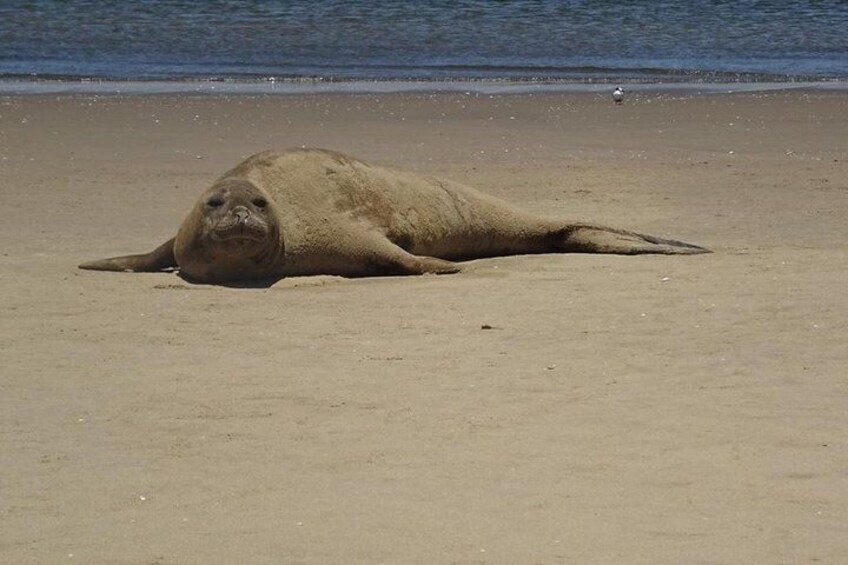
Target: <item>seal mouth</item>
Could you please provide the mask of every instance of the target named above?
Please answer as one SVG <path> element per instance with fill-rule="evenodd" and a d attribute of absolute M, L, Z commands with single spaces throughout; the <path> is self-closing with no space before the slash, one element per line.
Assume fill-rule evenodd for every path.
<path fill-rule="evenodd" d="M 246 243 L 250 242 L 261 243 L 267 240 L 268 236 L 268 229 L 266 225 L 252 217 L 250 217 L 240 221 L 236 220 L 230 221 L 221 221 L 210 233 L 210 237 L 215 241 L 225 243 Z"/>

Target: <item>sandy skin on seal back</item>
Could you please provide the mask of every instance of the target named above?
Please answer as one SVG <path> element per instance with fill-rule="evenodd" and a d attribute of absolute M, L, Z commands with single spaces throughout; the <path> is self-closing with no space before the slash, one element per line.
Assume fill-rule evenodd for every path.
<path fill-rule="evenodd" d="M 592 224 L 559 221 L 529 214 L 504 201 L 463 185 L 372 165 L 335 152 L 312 148 L 282 151 L 266 151 L 250 157 L 224 175 L 203 193 L 173 238 L 149 253 L 93 261 L 79 265 L 82 269 L 143 272 L 177 269 L 189 280 L 208 283 L 236 283 L 295 276 L 325 274 L 350 277 L 458 272 L 461 266 L 456 261 L 495 256 L 545 253 L 696 254 L 709 252 L 705 247 Z"/>

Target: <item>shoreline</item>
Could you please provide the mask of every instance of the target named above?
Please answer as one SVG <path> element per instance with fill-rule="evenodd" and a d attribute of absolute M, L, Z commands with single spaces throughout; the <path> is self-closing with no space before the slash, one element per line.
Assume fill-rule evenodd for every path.
<path fill-rule="evenodd" d="M 831 91 L 848 91 L 848 80 L 840 79 L 808 81 L 740 82 L 633 82 L 608 80 L 591 82 L 512 80 L 336 80 L 310 79 L 229 79 L 221 80 L 199 79 L 150 80 L 52 79 L 17 79 L 0 79 L 0 96 L 51 94 L 137 95 L 153 94 L 270 95 L 331 94 L 445 93 L 466 92 L 492 95 L 550 93 L 605 93 L 615 86 L 623 85 L 628 92 L 704 94 L 802 90 Z"/>

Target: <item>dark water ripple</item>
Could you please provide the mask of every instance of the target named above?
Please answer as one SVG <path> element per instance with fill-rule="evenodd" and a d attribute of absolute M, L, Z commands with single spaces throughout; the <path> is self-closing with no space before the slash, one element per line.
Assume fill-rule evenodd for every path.
<path fill-rule="evenodd" d="M 647 81 L 699 77 L 764 81 L 773 77 L 816 78 L 848 78 L 848 1 L 713 1 L 677 0 L 662 2 L 588 0 L 544 1 L 422 1 L 316 0 L 311 2 L 214 0 L 210 1 L 150 0 L 144 2 L 43 0 L 14 2 L 0 0 L 0 77 L 26 76 L 97 77 L 136 79 L 203 77 L 325 77 L 331 79 L 451 79 L 486 78 L 584 80 L 628 78 Z"/>

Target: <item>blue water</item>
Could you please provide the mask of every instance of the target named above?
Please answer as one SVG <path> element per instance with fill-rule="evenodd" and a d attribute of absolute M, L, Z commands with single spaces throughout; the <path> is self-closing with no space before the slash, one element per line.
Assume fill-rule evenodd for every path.
<path fill-rule="evenodd" d="M 680 0 L 657 2 L 628 0 L 564 1 L 401 0 L 379 2 L 375 0 L 252 1 L 220 0 L 75 1 L 43 0 L 15 2 L 0 0 L 0 79 L 29 81 L 46 79 L 77 80 L 82 78 L 141 81 L 226 80 L 333 81 L 441 81 L 498 80 L 518 82 L 605 83 L 817 81 L 848 78 L 848 1 L 714 1 Z"/>

